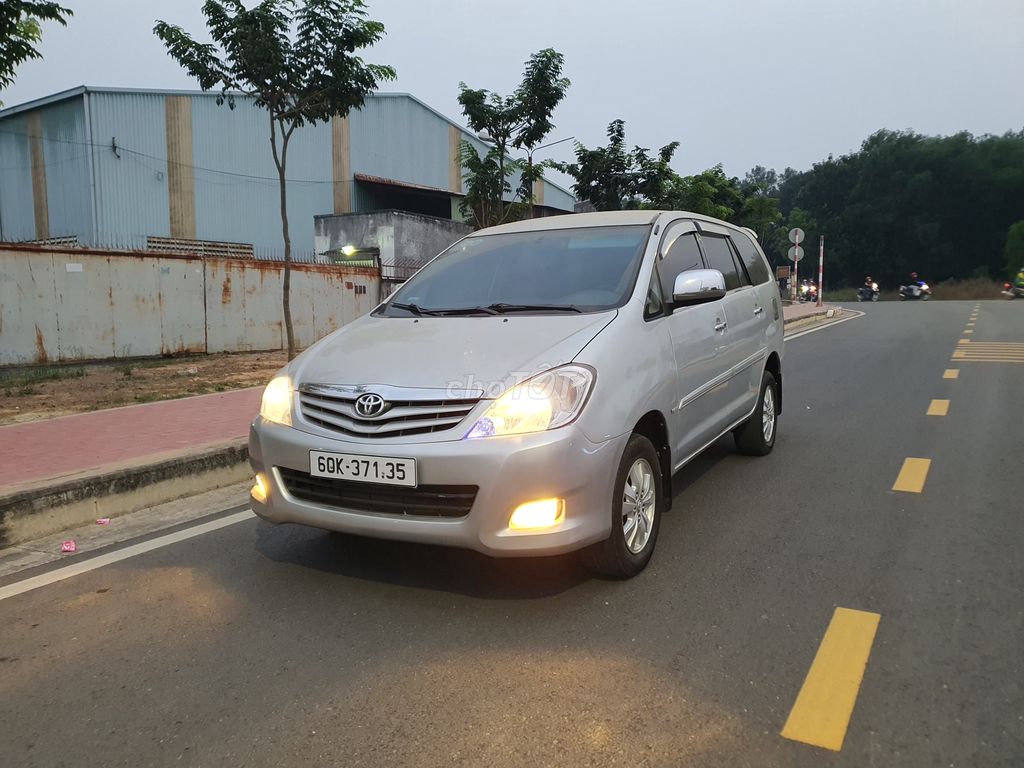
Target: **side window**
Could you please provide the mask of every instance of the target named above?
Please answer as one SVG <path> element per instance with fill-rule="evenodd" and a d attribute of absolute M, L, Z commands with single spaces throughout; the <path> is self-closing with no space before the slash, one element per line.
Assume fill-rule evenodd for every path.
<path fill-rule="evenodd" d="M 756 285 L 768 282 L 771 274 L 764 258 L 750 236 L 744 233 L 732 233 L 732 241 L 738 251 L 752 282 Z"/>
<path fill-rule="evenodd" d="M 708 264 L 708 268 L 718 270 L 724 275 L 726 290 L 732 290 L 746 283 L 745 279 L 741 281 L 739 271 L 733 257 L 728 241 L 723 237 L 708 234 L 702 236 L 701 241 Z"/>
<path fill-rule="evenodd" d="M 703 263 L 695 232 L 689 231 L 674 237 L 671 228 L 666 234 L 662 247 L 668 250 L 663 252 L 665 257 L 660 260 L 657 266 L 661 284 L 661 293 L 663 297 L 672 297 L 676 277 L 682 272 L 703 268 Z"/>

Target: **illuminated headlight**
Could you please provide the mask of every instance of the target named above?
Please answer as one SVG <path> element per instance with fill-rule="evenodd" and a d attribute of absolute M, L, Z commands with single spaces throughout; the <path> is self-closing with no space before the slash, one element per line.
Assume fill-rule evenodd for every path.
<path fill-rule="evenodd" d="M 286 376 L 277 376 L 269 383 L 264 391 L 261 403 L 260 414 L 263 419 L 287 426 L 292 425 L 291 411 L 293 392 L 290 378 Z"/>
<path fill-rule="evenodd" d="M 564 426 L 576 418 L 584 405 L 594 381 L 594 373 L 588 368 L 576 365 L 568 365 L 536 376 L 510 389 L 490 405 L 466 436 L 467 439 L 521 434 L 549 430 Z"/>
<path fill-rule="evenodd" d="M 876 283 L 872 283 L 872 288 L 875 292 L 876 291 L 878 290 L 878 284 Z"/>
<path fill-rule="evenodd" d="M 921 287 L 922 290 L 929 290 L 929 288 L 928 284 L 924 283 L 922 283 L 920 287 Z"/>

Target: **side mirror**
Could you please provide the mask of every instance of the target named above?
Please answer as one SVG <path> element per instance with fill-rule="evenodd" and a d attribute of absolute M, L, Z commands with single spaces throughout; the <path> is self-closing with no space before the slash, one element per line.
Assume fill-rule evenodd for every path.
<path fill-rule="evenodd" d="M 720 271 L 711 269 L 700 269 L 680 273 L 675 280 L 672 299 L 675 306 L 687 306 L 719 300 L 725 297 L 726 291 L 724 277 Z"/>

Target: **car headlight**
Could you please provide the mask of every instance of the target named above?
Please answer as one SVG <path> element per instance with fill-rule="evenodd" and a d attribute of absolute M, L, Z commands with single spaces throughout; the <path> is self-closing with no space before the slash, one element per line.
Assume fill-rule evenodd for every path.
<path fill-rule="evenodd" d="M 510 389 L 491 404 L 466 435 L 466 439 L 512 435 L 543 431 L 558 428 L 571 422 L 577 417 L 586 401 L 594 381 L 594 374 L 588 367 L 569 365 L 536 376 Z"/>
<path fill-rule="evenodd" d="M 265 389 L 261 401 L 260 414 L 263 419 L 287 426 L 292 426 L 291 412 L 293 392 L 291 380 L 287 375 L 281 375 L 272 379 Z"/>

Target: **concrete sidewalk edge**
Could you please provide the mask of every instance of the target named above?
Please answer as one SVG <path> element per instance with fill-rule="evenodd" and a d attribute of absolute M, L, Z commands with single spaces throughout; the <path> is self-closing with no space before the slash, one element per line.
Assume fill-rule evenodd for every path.
<path fill-rule="evenodd" d="M 109 469 L 90 476 L 54 481 L 0 495 L 0 548 L 20 543 L 105 517 L 115 517 L 159 504 L 243 481 L 250 475 L 247 440 L 241 439 L 232 442 L 210 446 L 173 457 L 125 468 Z"/>

